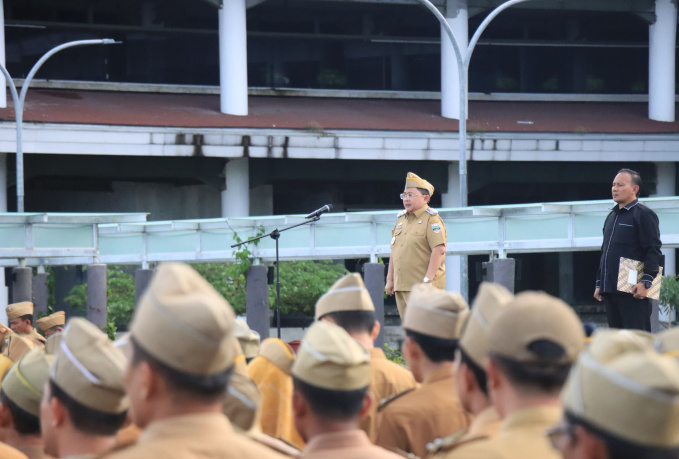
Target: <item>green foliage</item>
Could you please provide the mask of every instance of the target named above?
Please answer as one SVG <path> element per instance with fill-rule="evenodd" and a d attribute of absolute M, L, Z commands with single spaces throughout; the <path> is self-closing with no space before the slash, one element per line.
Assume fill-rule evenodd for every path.
<path fill-rule="evenodd" d="M 107 326 L 103 327 L 102 331 L 107 334 L 108 338 L 113 341 L 117 340 L 116 339 L 117 328 L 115 324 L 116 323 L 111 320 L 107 320 Z"/>
<path fill-rule="evenodd" d="M 664 276 L 662 280 L 659 296 L 659 303 L 664 313 L 670 313 L 673 309 L 675 312 L 679 311 L 679 276 L 676 277 L 672 276 Z"/>
<path fill-rule="evenodd" d="M 65 302 L 69 304 L 76 316 L 77 315 L 86 315 L 87 295 L 87 283 L 84 283 L 73 286 L 68 295 L 64 299 Z"/>
<path fill-rule="evenodd" d="M 392 349 L 389 345 L 385 343 L 383 347 L 384 352 L 386 357 L 393 362 L 403 366 L 407 366 L 405 360 L 400 350 Z"/>
<path fill-rule="evenodd" d="M 322 295 L 342 276 L 348 273 L 344 265 L 334 263 L 330 260 L 323 260 L 319 261 L 307 261 L 281 262 L 280 267 L 281 297 L 281 313 L 299 312 L 308 315 L 313 315 L 314 307 L 317 300 Z M 269 302 L 271 307 L 275 309 L 276 303 L 276 286 L 271 284 L 269 292 Z"/>

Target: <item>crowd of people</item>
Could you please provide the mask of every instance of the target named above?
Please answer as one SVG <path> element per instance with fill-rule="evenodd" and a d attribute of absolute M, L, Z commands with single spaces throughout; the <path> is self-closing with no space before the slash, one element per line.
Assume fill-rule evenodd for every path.
<path fill-rule="evenodd" d="M 73 317 L 65 325 L 63 312 L 36 321 L 48 340 L 32 328 L 32 304 L 20 303 L 7 307 L 11 327 L 1 327 L 0 458 L 270 458 L 287 456 L 309 458 L 559 458 L 679 458 L 679 331 L 671 329 L 656 335 L 636 330 L 598 329 L 589 338 L 579 318 L 565 302 L 541 292 L 511 293 L 498 284 L 483 283 L 470 309 L 461 295 L 419 284 L 411 288 L 403 314 L 405 367 L 388 360 L 374 342 L 380 330 L 373 302 L 359 274 L 348 274 L 337 281 L 315 304 L 315 320 L 296 351 L 277 338 L 262 341 L 215 290 L 187 264 L 162 263 L 136 309 L 128 334 L 114 342 L 87 320 Z"/>

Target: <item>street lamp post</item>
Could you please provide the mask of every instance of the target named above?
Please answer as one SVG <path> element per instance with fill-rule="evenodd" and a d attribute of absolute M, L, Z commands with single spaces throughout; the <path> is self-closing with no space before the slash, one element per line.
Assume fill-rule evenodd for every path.
<path fill-rule="evenodd" d="M 112 39 L 95 39 L 93 40 L 80 40 L 68 42 L 55 47 L 42 56 L 31 69 L 22 86 L 20 94 L 17 94 L 16 87 L 10 75 L 4 66 L 0 62 L 0 70 L 4 75 L 9 85 L 14 104 L 16 124 L 16 169 L 17 191 L 17 212 L 21 213 L 24 212 L 24 187 L 23 164 L 23 149 L 22 134 L 23 112 L 26 95 L 30 84 L 34 76 L 47 59 L 56 53 L 64 49 L 77 46 L 96 45 L 105 45 L 119 43 Z"/>
<path fill-rule="evenodd" d="M 451 27 L 443 15 L 430 0 L 418 0 L 436 16 L 451 42 L 457 61 L 459 88 L 459 169 L 461 207 L 468 207 L 468 192 L 466 146 L 468 83 L 468 73 L 471 56 L 481 35 L 493 19 L 504 10 L 516 4 L 525 2 L 530 0 L 510 0 L 495 8 L 478 27 L 469 43 L 465 56 L 463 56 Z M 468 298 L 468 261 L 466 256 L 462 256 L 460 269 L 461 273 L 461 290 L 464 297 Z"/>

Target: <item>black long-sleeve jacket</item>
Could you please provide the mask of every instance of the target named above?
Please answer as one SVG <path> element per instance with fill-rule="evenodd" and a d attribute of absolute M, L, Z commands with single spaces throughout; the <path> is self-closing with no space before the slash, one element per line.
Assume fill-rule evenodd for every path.
<path fill-rule="evenodd" d="M 596 287 L 600 288 L 601 293 L 610 293 L 617 292 L 617 286 L 620 258 L 623 257 L 644 262 L 644 275 L 642 280 L 652 281 L 657 275 L 662 257 L 658 215 L 654 211 L 635 200 L 623 208 L 615 206 L 605 220 L 603 231 L 603 241 L 599 269 L 597 274 Z"/>

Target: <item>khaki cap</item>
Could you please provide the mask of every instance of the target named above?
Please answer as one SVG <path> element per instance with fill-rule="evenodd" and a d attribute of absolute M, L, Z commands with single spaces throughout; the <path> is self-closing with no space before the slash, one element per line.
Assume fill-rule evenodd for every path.
<path fill-rule="evenodd" d="M 250 329 L 245 320 L 236 318 L 235 323 L 235 335 L 240 345 L 242 352 L 247 359 L 251 359 L 257 356 L 258 354 L 260 343 L 260 334 Z"/>
<path fill-rule="evenodd" d="M 18 361 L 32 350 L 37 345 L 36 342 L 25 337 L 17 334 L 12 334 L 7 339 L 8 343 L 6 347 L 6 351 L 5 353 L 12 361 L 16 362 Z"/>
<path fill-rule="evenodd" d="M 63 338 L 63 332 L 59 332 L 61 333 L 56 333 L 47 338 L 45 346 L 45 353 L 49 355 L 54 355 L 59 347 L 60 343 Z"/>
<path fill-rule="evenodd" d="M 455 340 L 460 338 L 462 328 L 469 313 L 468 305 L 462 296 L 457 293 L 449 292 L 421 284 L 416 284 L 411 291 L 403 322 L 403 328 L 432 337 L 450 340 Z"/>
<path fill-rule="evenodd" d="M 263 341 L 259 351 L 259 355 L 267 359 L 286 374 L 290 375 L 292 366 L 295 359 L 295 353 L 291 347 L 288 344 L 277 338 L 268 338 Z"/>
<path fill-rule="evenodd" d="M 37 417 L 40 417 L 40 405 L 43 394 L 44 387 L 49 377 L 50 366 L 52 362 L 52 357 L 45 354 L 43 350 L 39 348 L 34 348 L 14 365 L 9 370 L 2 381 L 2 389 L 8 398 L 23 410 Z"/>
<path fill-rule="evenodd" d="M 9 320 L 21 317 L 25 315 L 33 315 L 34 307 L 32 302 L 26 301 L 22 302 L 11 304 L 6 307 L 6 313 Z"/>
<path fill-rule="evenodd" d="M 234 312 L 229 303 L 206 281 L 190 266 L 178 263 L 163 263 L 158 268 L 149 286 L 139 302 L 130 329 L 130 335 L 139 346 L 154 358 L 166 365 L 181 372 L 205 376 L 224 372 L 232 366 L 236 355 L 231 339 L 234 335 Z"/>
<path fill-rule="evenodd" d="M 579 318 L 566 303 L 543 292 L 526 291 L 515 296 L 514 300 L 507 304 L 491 326 L 488 337 L 489 352 L 523 363 L 539 363 L 568 364 L 574 362 L 578 355 L 585 345 L 585 337 L 584 330 Z M 530 350 L 529 346 L 534 342 L 540 340 L 550 341 L 559 345 L 565 350 L 565 355 L 558 360 L 551 359 L 546 362 Z"/>
<path fill-rule="evenodd" d="M 226 395 L 223 404 L 223 411 L 232 424 L 241 431 L 245 432 L 250 430 L 254 426 L 261 403 L 261 394 L 257 386 L 250 378 L 245 375 L 234 373 L 229 383 Z"/>
<path fill-rule="evenodd" d="M 59 311 L 52 314 L 37 320 L 36 324 L 43 332 L 57 326 L 63 326 L 65 323 L 65 311 Z"/>
<path fill-rule="evenodd" d="M 505 287 L 499 284 L 487 282 L 480 283 L 480 285 L 477 295 L 472 305 L 471 312 L 462 333 L 459 344 L 461 348 L 470 359 L 479 367 L 483 368 L 488 357 L 488 334 L 491 326 L 499 314 L 503 309 L 514 297 Z"/>
<path fill-rule="evenodd" d="M 334 283 L 332 287 L 323 295 L 320 297 L 315 306 L 315 319 L 317 320 L 330 313 L 341 311 L 375 311 L 374 304 L 359 273 L 352 273 L 344 276 Z"/>
<path fill-rule="evenodd" d="M 591 344 L 580 356 L 571 370 L 560 399 L 566 411 L 605 432 L 629 442 L 653 448 L 679 448 L 679 369 L 674 359 L 660 356 L 643 339 L 630 339 L 631 334 L 626 335 L 616 330 L 600 330 L 595 333 Z"/>
<path fill-rule="evenodd" d="M 434 192 L 434 187 L 427 181 L 421 178 L 412 172 L 408 172 L 407 174 L 405 188 L 422 188 L 428 191 L 430 196 L 433 196 Z"/>
<path fill-rule="evenodd" d="M 127 359 L 123 354 L 103 332 L 93 324 L 82 318 L 71 318 L 55 353 L 50 377 L 53 382 L 71 398 L 92 409 L 107 413 L 122 413 L 128 409 L 129 401 L 125 391 L 124 374 Z"/>
<path fill-rule="evenodd" d="M 656 349 L 662 354 L 670 357 L 679 358 L 679 327 L 672 327 L 656 335 Z"/>
<path fill-rule="evenodd" d="M 292 368 L 292 375 L 302 381 L 311 385 L 332 390 L 349 391 L 367 387 L 370 383 L 370 356 L 367 350 L 356 341 L 343 329 L 331 323 L 323 321 L 317 321 L 311 325 L 299 348 L 297 357 Z"/>

